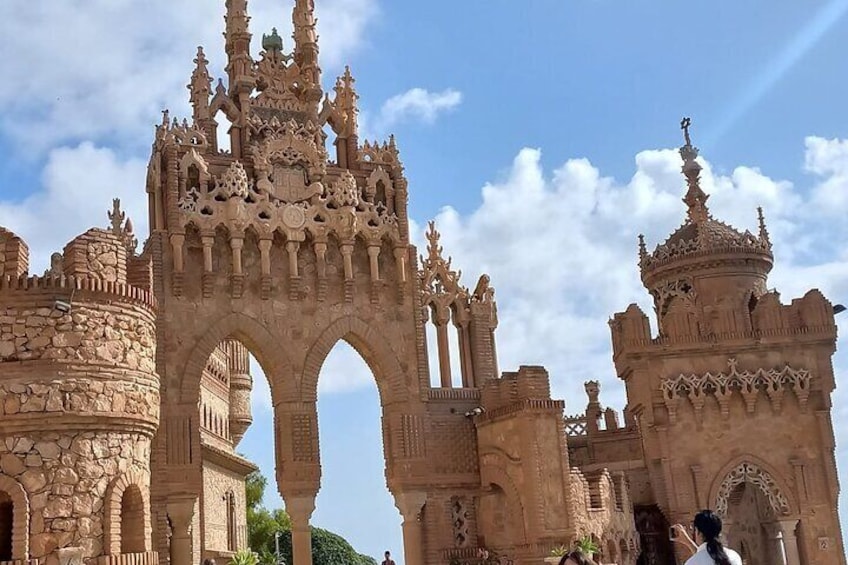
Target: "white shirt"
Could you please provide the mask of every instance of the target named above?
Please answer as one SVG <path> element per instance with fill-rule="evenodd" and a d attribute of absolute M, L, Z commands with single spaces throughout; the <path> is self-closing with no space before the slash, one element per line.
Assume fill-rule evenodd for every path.
<path fill-rule="evenodd" d="M 686 561 L 685 565 L 715 565 L 714 561 L 710 556 L 707 550 L 706 544 L 702 544 L 694 555 Z M 743 565 L 742 559 L 737 552 L 725 547 L 724 550 L 727 555 L 731 565 Z"/>

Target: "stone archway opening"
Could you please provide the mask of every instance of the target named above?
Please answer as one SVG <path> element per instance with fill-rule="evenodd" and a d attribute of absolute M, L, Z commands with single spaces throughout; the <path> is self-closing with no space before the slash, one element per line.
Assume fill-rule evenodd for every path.
<path fill-rule="evenodd" d="M 723 518 L 725 534 L 730 547 L 740 551 L 744 547 L 747 565 L 772 564 L 797 565 L 799 550 L 796 539 L 796 529 L 799 524 L 798 519 L 790 519 L 792 513 L 790 501 L 779 487 L 776 479 L 764 467 L 745 461 L 735 466 L 727 472 L 719 486 L 715 496 L 716 511 Z"/>
<path fill-rule="evenodd" d="M 385 551 L 390 551 L 393 559 L 399 564 L 404 561 L 404 543 L 401 524 L 402 519 L 387 485 L 386 457 L 382 419 L 381 399 L 373 370 L 362 354 L 348 341 L 341 339 L 335 343 L 321 366 L 318 379 L 317 414 L 321 470 L 320 489 L 316 498 L 316 509 L 312 519 L 313 525 L 338 533 L 350 543 L 356 552 L 371 556 L 380 562 Z M 356 492 L 380 493 L 363 499 Z M 355 514 L 368 518 L 361 520 L 350 520 Z M 379 536 L 374 535 L 374 524 L 379 524 Z"/>
<path fill-rule="evenodd" d="M 11 561 L 13 555 L 12 551 L 14 515 L 14 503 L 10 495 L 4 491 L 0 491 L 0 562 L 5 561 Z"/>
<path fill-rule="evenodd" d="M 120 550 L 122 554 L 131 553 L 141 553 L 146 551 L 145 536 L 145 505 L 143 495 L 138 485 L 132 484 L 125 489 L 121 498 L 120 511 Z"/>
<path fill-rule="evenodd" d="M 218 561 L 248 547 L 247 500 L 244 484 L 249 475 L 258 469 L 270 484 L 274 484 L 274 473 L 276 445 L 266 447 L 269 437 L 274 437 L 273 404 L 269 382 L 249 339 L 243 339 L 239 332 L 234 332 L 219 342 L 207 359 L 200 378 L 197 411 L 199 449 L 202 455 L 201 475 L 202 487 L 197 510 L 207 526 L 202 533 L 200 543 L 200 557 Z M 267 507 L 282 506 L 276 488 L 266 490 Z M 250 445 L 247 451 L 261 454 L 255 461 L 247 460 L 239 454 Z M 258 551 L 270 548 L 252 548 Z M 258 421 L 254 426 L 254 415 Z"/>

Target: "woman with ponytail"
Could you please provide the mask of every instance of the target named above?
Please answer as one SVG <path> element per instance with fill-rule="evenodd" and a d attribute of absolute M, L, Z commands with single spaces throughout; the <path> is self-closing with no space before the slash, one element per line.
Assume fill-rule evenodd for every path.
<path fill-rule="evenodd" d="M 686 561 L 685 565 L 742 565 L 741 557 L 734 551 L 724 547 L 719 539 L 722 528 L 722 523 L 720 517 L 709 509 L 700 512 L 695 516 L 692 529 L 695 540 L 690 537 L 684 526 L 678 524 L 672 528 L 673 534 L 672 540 L 688 547 L 694 554 Z"/>

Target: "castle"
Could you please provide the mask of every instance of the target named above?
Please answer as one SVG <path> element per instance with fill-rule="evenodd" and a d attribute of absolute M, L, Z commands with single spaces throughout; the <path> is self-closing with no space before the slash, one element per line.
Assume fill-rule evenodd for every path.
<path fill-rule="evenodd" d="M 234 452 L 251 420 L 248 351 L 257 357 L 271 385 L 277 484 L 292 522 L 294 565 L 312 565 L 309 526 L 321 477 L 316 408 L 318 370 L 334 344 L 344 339 L 363 356 L 375 376 L 381 401 L 386 483 L 402 516 L 405 560 L 408 565 L 478 564 L 483 546 L 506 562 L 539 565 L 555 547 L 585 536 L 597 541 L 601 563 L 666 564 L 680 557 L 668 539 L 668 524 L 688 521 L 699 508 L 714 507 L 725 519 L 727 536 L 749 564 L 846 565 L 836 504 L 838 487 L 830 413 L 836 331 L 833 306 L 815 289 L 786 306 L 766 284 L 774 256 L 762 213 L 759 234 L 738 231 L 710 215 L 687 125 L 682 155 L 688 213 L 682 226 L 652 252 L 640 243 L 641 278 L 654 299 L 659 333 L 652 336 L 648 317 L 634 304 L 610 320 L 616 371 L 628 390 L 623 418 L 600 404 L 598 383 L 586 383 L 586 414 L 563 417 L 563 402 L 551 398 L 547 372 L 537 365 L 500 373 L 494 337 L 498 321 L 493 288 L 484 274 L 471 292 L 444 256 L 433 224 L 421 258 L 409 241 L 408 186 L 395 142 L 359 142 L 355 81 L 347 70 L 328 94 L 322 90 L 313 0 L 295 0 L 293 52 L 275 32 L 262 37 L 262 52 L 253 58 L 246 0 L 226 0 L 227 83 L 214 84 L 201 48 L 189 84 L 192 120 L 163 120 L 156 130 L 147 177 L 150 234 L 140 251 L 130 222 L 115 201 L 109 229 L 90 229 L 53 256 L 48 273 L 32 276 L 25 241 L 0 229 L 0 565 L 198 565 L 205 558 L 224 560 L 246 544 L 244 479 L 255 467 Z M 219 111 L 227 116 L 230 151 L 217 147 Z M 428 351 L 437 350 L 440 387 L 431 386 Z M 458 336 L 460 366 L 451 366 L 450 331 Z M 328 153 L 325 126 L 335 135 L 333 158 Z M 427 324 L 435 325 L 436 343 L 427 343 Z"/>

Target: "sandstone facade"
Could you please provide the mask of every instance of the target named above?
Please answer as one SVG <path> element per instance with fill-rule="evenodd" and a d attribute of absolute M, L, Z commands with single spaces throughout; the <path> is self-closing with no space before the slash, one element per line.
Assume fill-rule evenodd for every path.
<path fill-rule="evenodd" d="M 634 304 L 611 320 L 614 359 L 629 400 L 622 416 L 601 407 L 598 383 L 588 382 L 586 414 L 563 417 L 563 402 L 551 398 L 548 373 L 536 365 L 501 374 L 496 353 L 497 305 L 488 275 L 470 291 L 444 254 L 435 225 L 429 225 L 427 250 L 420 255 L 410 242 L 407 211 L 408 189 L 396 142 L 359 142 L 357 96 L 349 70 L 339 77 L 330 96 L 322 92 L 313 1 L 295 1 L 293 50 L 288 53 L 276 32 L 264 36 L 258 59 L 251 54 L 246 0 L 226 0 L 227 86 L 213 87 L 202 48 L 189 84 L 192 122 L 165 119 L 157 128 L 147 179 L 151 233 L 139 254 L 130 222 L 114 201 L 110 229 L 91 229 L 54 255 L 44 277 L 29 277 L 27 245 L 10 231 L 0 233 L 0 561 L 113 565 L 199 564 L 205 558 L 225 559 L 246 544 L 244 477 L 255 467 L 234 453 L 251 420 L 248 350 L 256 356 L 270 382 L 275 422 L 276 481 L 293 523 L 294 565 L 311 565 L 309 526 L 321 477 L 316 406 L 319 369 L 336 342 L 346 340 L 363 356 L 374 374 L 380 396 L 387 484 L 402 518 L 406 564 L 479 564 L 484 547 L 502 563 L 539 564 L 553 548 L 589 536 L 601 549 L 599 560 L 623 564 L 672 562 L 668 523 L 687 520 L 700 507 L 714 507 L 727 518 L 730 541 L 744 547 L 749 563 L 771 563 L 785 553 L 790 564 L 846 564 L 836 509 L 837 485 L 829 399 L 835 385 L 830 359 L 835 347 L 834 309 L 817 290 L 785 307 L 765 283 L 773 260 L 764 220 L 758 235 L 739 232 L 710 216 L 686 122 L 683 156 L 689 214 L 682 227 L 653 253 L 641 246 L 642 279 L 657 303 L 659 334 L 653 335 L 647 318 Z M 218 127 L 229 127 L 230 150 L 217 147 Z M 336 136 L 334 160 L 327 153 L 325 126 Z M 458 345 L 458 363 L 451 364 L 452 332 Z M 438 352 L 436 366 L 429 367 L 428 350 Z M 223 111 L 229 124 L 214 120 Z"/>

